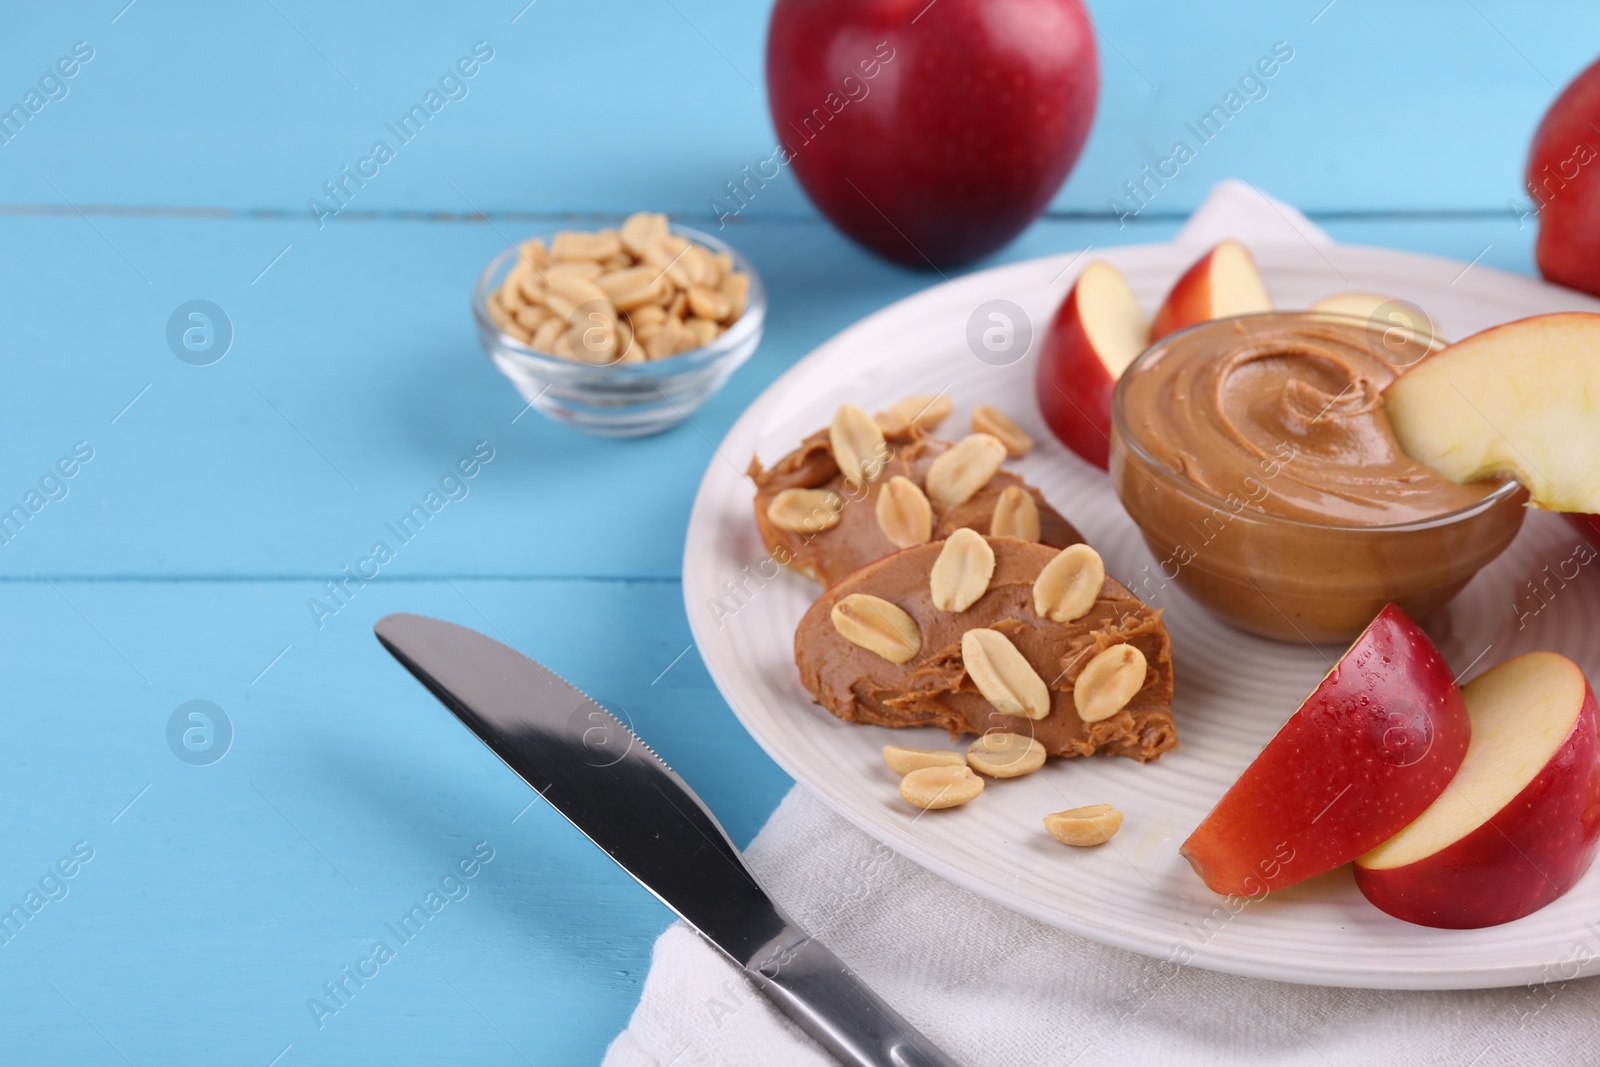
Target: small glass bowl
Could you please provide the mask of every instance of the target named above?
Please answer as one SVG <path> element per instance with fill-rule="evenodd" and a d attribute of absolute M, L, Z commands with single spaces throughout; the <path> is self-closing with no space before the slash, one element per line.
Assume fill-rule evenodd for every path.
<path fill-rule="evenodd" d="M 659 360 L 637 363 L 597 366 L 540 353 L 499 330 L 489 318 L 486 304 L 519 253 L 510 247 L 495 258 L 481 274 L 472 292 L 472 310 L 481 346 L 498 369 L 511 381 L 528 404 L 549 418 L 594 435 L 616 437 L 643 436 L 661 432 L 681 422 L 713 396 L 757 348 L 763 332 L 767 301 L 762 281 L 750 263 L 735 249 L 709 234 L 673 224 L 670 232 L 718 252 L 726 252 L 750 281 L 745 311 L 729 328 L 705 346 Z M 557 230 L 531 235 L 548 241 Z"/>
<path fill-rule="evenodd" d="M 1369 330 L 1368 320 L 1324 313 L 1275 312 L 1206 322 L 1163 338 L 1140 355 L 1123 373 L 1113 395 L 1110 471 L 1114 489 L 1157 559 L 1155 571 L 1125 583 L 1146 600 L 1171 580 L 1223 620 L 1246 631 L 1280 641 L 1330 643 L 1351 641 L 1391 601 L 1418 620 L 1446 605 L 1480 569 L 1507 548 L 1523 524 L 1528 497 L 1521 485 L 1509 480 L 1470 506 L 1414 522 L 1363 526 L 1313 522 L 1275 516 L 1198 487 L 1157 460 L 1131 430 L 1127 404 L 1128 384 L 1142 368 L 1178 342 L 1193 343 L 1210 330 L 1226 338 L 1240 321 L 1270 318 L 1283 325 L 1345 323 Z"/>

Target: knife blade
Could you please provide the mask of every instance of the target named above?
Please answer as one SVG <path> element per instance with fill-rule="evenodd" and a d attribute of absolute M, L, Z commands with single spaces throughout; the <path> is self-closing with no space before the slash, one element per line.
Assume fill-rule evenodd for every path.
<path fill-rule="evenodd" d="M 508 646 L 466 627 L 410 613 L 383 617 L 373 629 L 380 643 L 508 766 L 619 865 L 740 967 L 766 996 L 840 1060 L 865 1067 L 954 1067 L 954 1061 L 883 1002 L 834 954 L 799 927 L 768 895 L 718 822 L 687 784 L 630 728 L 565 679 Z"/>

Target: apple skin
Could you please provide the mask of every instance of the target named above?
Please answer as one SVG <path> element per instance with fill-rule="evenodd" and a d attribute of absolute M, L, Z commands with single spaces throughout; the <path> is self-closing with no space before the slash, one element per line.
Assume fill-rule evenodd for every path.
<path fill-rule="evenodd" d="M 1571 732 L 1555 754 L 1521 792 L 1483 825 L 1446 848 L 1408 865 L 1386 869 L 1354 868 L 1357 885 L 1369 901 L 1389 915 L 1414 924 L 1445 929 L 1472 929 L 1498 925 L 1531 914 L 1568 891 L 1590 867 L 1600 841 L 1600 704 L 1585 680 L 1583 704 Z"/>
<path fill-rule="evenodd" d="M 1386 606 L 1179 849 L 1210 889 L 1224 895 L 1255 896 L 1308 879 L 1353 860 L 1409 825 L 1442 792 L 1464 758 L 1470 735 L 1469 720 L 1451 671 L 1436 647 L 1408 616 L 1393 605 Z"/>
<path fill-rule="evenodd" d="M 1600 547 L 1600 515 L 1584 513 L 1564 513 L 1563 517 L 1595 546 Z"/>
<path fill-rule="evenodd" d="M 1600 259 L 1594 252 L 1600 244 L 1600 130 L 1600 60 L 1579 74 L 1552 103 L 1533 137 L 1525 176 L 1529 195 L 1538 207 L 1539 227 L 1535 258 L 1542 276 L 1549 281 L 1600 296 Z"/>
<path fill-rule="evenodd" d="M 1215 253 L 1213 248 L 1188 268 L 1174 284 L 1159 308 L 1152 322 L 1151 333 L 1152 342 L 1184 328 L 1210 319 L 1209 273 L 1211 260 Z"/>
<path fill-rule="evenodd" d="M 941 0 L 931 8 L 925 0 L 778 0 L 772 14 L 765 57 L 771 118 L 800 183 L 821 213 L 848 236 L 889 260 L 917 267 L 956 265 L 982 257 L 1007 244 L 1045 208 L 1076 161 L 1089 132 L 1098 98 L 1099 73 L 1094 30 L 1080 0 Z"/>
<path fill-rule="evenodd" d="M 1182 329 L 1226 315 L 1242 312 L 1268 310 L 1271 306 L 1252 254 L 1238 241 L 1225 240 L 1211 249 L 1185 271 L 1168 292 L 1151 325 L 1150 342 L 1155 342 Z M 1212 269 L 1225 248 L 1229 257 L 1239 254 L 1243 258 L 1235 258 L 1236 265 L 1252 273 L 1261 298 L 1267 302 L 1233 310 L 1219 309 L 1217 295 L 1212 292 L 1212 284 L 1216 277 Z"/>
<path fill-rule="evenodd" d="M 1058 308 L 1042 340 L 1036 371 L 1036 395 L 1043 417 L 1054 435 L 1079 457 L 1103 470 L 1108 470 L 1112 398 L 1117 378 L 1097 351 L 1085 325 L 1084 280 L 1096 265 L 1092 263 L 1074 284 Z M 1127 287 L 1119 274 L 1117 284 Z"/>

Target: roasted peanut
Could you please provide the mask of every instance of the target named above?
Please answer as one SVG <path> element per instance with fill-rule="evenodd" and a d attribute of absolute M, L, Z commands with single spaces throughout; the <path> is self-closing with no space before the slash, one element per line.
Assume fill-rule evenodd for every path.
<path fill-rule="evenodd" d="M 880 413 L 878 419 L 887 432 L 898 433 L 913 425 L 926 431 L 934 430 L 950 413 L 953 401 L 942 395 L 916 395 L 905 398 L 892 405 L 884 412 Z"/>
<path fill-rule="evenodd" d="M 588 233 L 573 231 L 563 231 L 555 235 L 550 250 L 552 260 L 584 260 L 599 261 L 609 259 L 621 250 L 621 241 L 616 230 L 604 230 L 597 233 Z"/>
<path fill-rule="evenodd" d="M 916 484 L 904 476 L 896 475 L 888 480 L 880 491 L 875 502 L 875 515 L 880 529 L 888 540 L 898 548 L 907 548 L 927 542 L 932 534 L 932 509 L 924 493 Z"/>
<path fill-rule="evenodd" d="M 984 782 L 964 764 L 957 766 L 934 766 L 911 771 L 902 778 L 899 789 L 901 797 L 914 806 L 926 810 L 934 810 L 958 806 L 974 799 L 983 792 Z"/>
<path fill-rule="evenodd" d="M 961 766 L 967 762 L 960 753 L 948 750 L 919 748 L 891 745 L 882 748 L 883 758 L 890 769 L 896 773 L 903 776 L 913 771 L 936 766 Z"/>
<path fill-rule="evenodd" d="M 946 507 L 962 504 L 984 487 L 999 469 L 1006 456 L 1005 446 L 997 439 L 987 434 L 973 434 L 964 438 L 935 459 L 928 469 L 925 484 L 927 494 L 932 501 Z"/>
<path fill-rule="evenodd" d="M 839 523 L 844 503 L 838 494 L 830 491 L 814 489 L 791 488 L 780 491 L 769 504 L 766 512 L 768 519 L 776 526 L 787 531 L 814 533 L 830 529 Z"/>
<path fill-rule="evenodd" d="M 1080 847 L 1094 846 L 1107 842 L 1119 831 L 1123 821 L 1123 814 L 1109 804 L 1097 804 L 1049 814 L 1044 817 L 1044 825 L 1053 838 L 1065 844 Z"/>
<path fill-rule="evenodd" d="M 879 476 L 888 457 L 887 443 L 881 430 L 857 405 L 843 404 L 836 411 L 829 429 L 830 450 L 837 466 L 847 482 L 856 485 L 871 483 Z"/>
<path fill-rule="evenodd" d="M 930 590 L 934 606 L 942 611 L 962 612 L 983 596 L 987 589 L 996 564 L 994 551 L 983 536 L 968 528 L 960 528 L 950 535 L 930 571 Z"/>
<path fill-rule="evenodd" d="M 915 620 L 900 607 L 880 598 L 866 594 L 851 594 L 838 601 L 831 610 L 830 617 L 837 632 L 847 640 L 892 662 L 902 664 L 916 656 L 921 647 L 921 634 Z"/>
<path fill-rule="evenodd" d="M 1000 440 L 1011 457 L 1019 457 L 1031 450 L 1034 443 L 1031 437 L 1013 420 L 998 409 L 989 405 L 977 405 L 972 414 L 972 428 L 974 432 L 988 434 Z"/>
<path fill-rule="evenodd" d="M 1034 738 L 1007 731 L 994 731 L 981 736 L 968 747 L 967 761 L 974 770 L 994 778 L 1012 778 L 1031 773 L 1044 765 L 1047 753 L 1043 744 Z"/>
<path fill-rule="evenodd" d="M 993 629 L 977 628 L 962 634 L 962 655 L 966 672 L 980 692 L 999 713 L 1035 719 L 1043 719 L 1050 712 L 1050 695 L 1047 685 L 1022 654 L 1005 635 Z"/>
<path fill-rule="evenodd" d="M 745 312 L 751 278 L 737 270 L 732 255 L 712 251 L 670 231 L 665 215 L 636 212 L 619 229 L 596 232 L 561 231 L 547 247 L 539 238 L 523 242 L 509 271 L 484 302 L 488 316 L 499 330 L 546 354 L 600 364 L 662 358 L 708 345 Z M 587 313 L 599 300 L 598 310 L 613 323 L 602 324 Z M 562 321 L 561 333 L 545 326 L 552 318 Z"/>
<path fill-rule="evenodd" d="M 1006 537 L 1029 542 L 1038 542 L 1041 537 L 1041 526 L 1038 506 L 1031 493 L 1021 486 L 1013 485 L 1003 490 L 997 501 L 991 521 L 990 535 L 994 537 Z"/>
<path fill-rule="evenodd" d="M 1042 569 L 1033 586 L 1033 603 L 1036 614 L 1056 622 L 1070 622 L 1083 616 L 1091 610 L 1099 596 L 1105 581 L 1104 561 L 1095 550 L 1086 544 L 1076 544 L 1063 549 Z"/>
<path fill-rule="evenodd" d="M 1147 661 L 1142 652 L 1134 645 L 1123 643 L 1105 649 L 1090 660 L 1077 677 L 1073 691 L 1074 704 L 1080 718 L 1086 723 L 1095 723 L 1111 717 L 1124 709 L 1129 702 L 1144 686 L 1147 673 Z"/>

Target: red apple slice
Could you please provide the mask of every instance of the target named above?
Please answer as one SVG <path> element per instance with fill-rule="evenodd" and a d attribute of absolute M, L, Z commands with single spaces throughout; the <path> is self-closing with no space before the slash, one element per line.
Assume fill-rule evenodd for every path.
<path fill-rule="evenodd" d="M 1600 546 L 1600 515 L 1576 513 L 1568 513 L 1563 517 L 1593 545 Z"/>
<path fill-rule="evenodd" d="M 1228 240 L 1220 243 L 1189 268 L 1173 286 L 1155 317 L 1149 338 L 1152 342 L 1186 327 L 1212 319 L 1272 310 L 1273 305 L 1255 262 L 1249 251 L 1239 242 Z"/>
<path fill-rule="evenodd" d="M 1118 377 L 1146 346 L 1149 332 L 1147 319 L 1122 274 L 1112 265 L 1098 260 L 1087 265 L 1061 304 L 1042 342 L 1035 386 L 1041 411 L 1053 433 L 1079 456 L 1105 470 L 1108 466 L 1111 396 Z"/>
<path fill-rule="evenodd" d="M 1367 899 L 1393 917 L 1425 926 L 1458 929 L 1498 925 L 1532 913 L 1568 891 L 1590 866 L 1600 839 L 1600 705 L 1578 665 L 1552 652 L 1532 652 L 1503 663 L 1464 687 L 1463 696 L 1471 723 L 1471 741 L 1458 773 L 1437 800 L 1398 834 L 1356 860 L 1356 882 Z"/>
<path fill-rule="evenodd" d="M 1535 505 L 1553 511 L 1600 513 L 1600 358 L 1600 313 L 1558 313 L 1524 319 L 1488 329 L 1427 357 L 1399 377 L 1385 392 L 1386 409 L 1402 447 L 1408 454 L 1454 481 L 1466 483 L 1497 474 L 1510 474 L 1527 487 Z"/>
<path fill-rule="evenodd" d="M 1255 896 L 1305 880 L 1348 862 L 1404 828 L 1437 798 L 1461 762 L 1468 745 L 1469 723 L 1449 666 L 1426 635 L 1398 608 L 1391 604 L 1380 613 L 1216 805 L 1179 850 L 1211 889 L 1224 895 Z"/>
<path fill-rule="evenodd" d="M 1400 328 L 1424 335 L 1430 339 L 1440 337 L 1437 325 L 1420 307 L 1408 301 L 1374 292 L 1358 291 L 1347 291 L 1321 298 L 1311 303 L 1310 310 L 1344 315 L 1364 319 L 1381 329 Z"/>
<path fill-rule="evenodd" d="M 1377 293 L 1361 291 L 1349 291 L 1335 294 L 1318 299 L 1311 304 L 1310 309 L 1314 311 L 1321 311 L 1368 319 L 1384 304 L 1394 302 L 1394 298 Z"/>
<path fill-rule="evenodd" d="M 1399 370 L 1414 364 L 1440 344 L 1441 332 L 1430 316 L 1414 303 L 1377 293 L 1362 291 L 1347 291 L 1322 298 L 1312 303 L 1310 310 L 1362 319 L 1367 324 L 1370 346 L 1375 354 Z"/>

